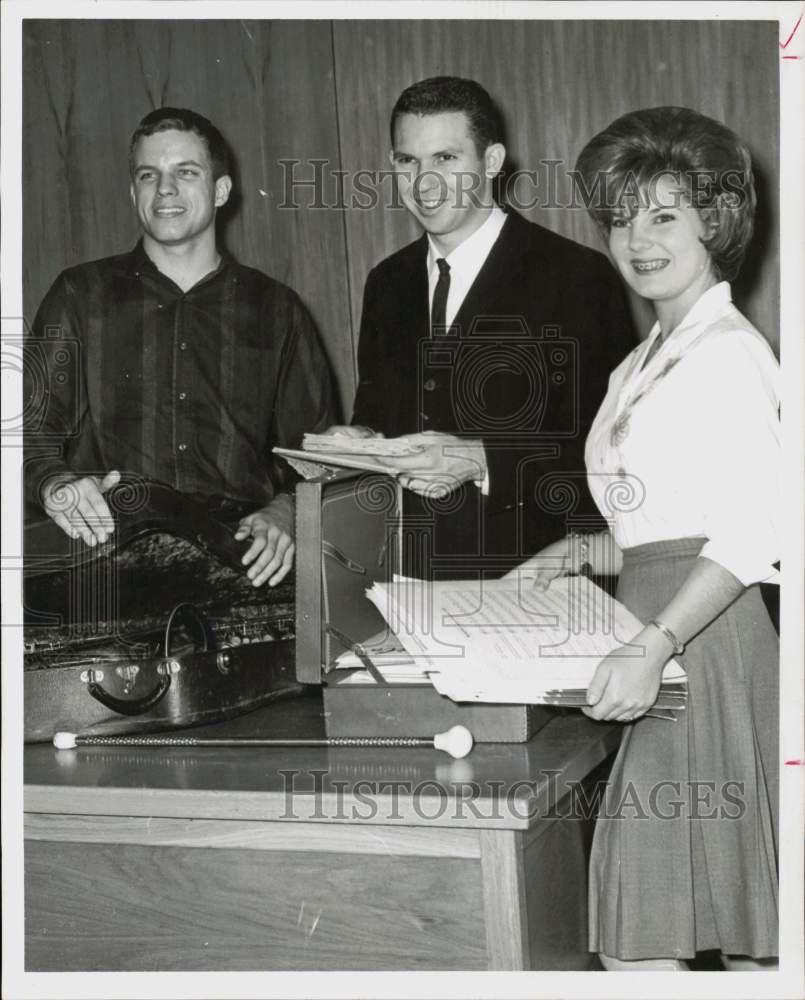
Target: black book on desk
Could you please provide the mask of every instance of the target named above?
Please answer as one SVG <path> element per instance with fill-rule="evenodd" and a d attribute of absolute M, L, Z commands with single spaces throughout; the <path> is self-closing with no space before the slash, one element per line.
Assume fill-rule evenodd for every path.
<path fill-rule="evenodd" d="M 430 737 L 458 723 L 467 727 L 477 742 L 525 742 L 556 715 L 556 709 L 538 705 L 458 703 L 438 693 L 431 683 L 395 683 L 385 680 L 362 646 L 386 627 L 384 619 L 365 594 L 376 582 L 390 582 L 401 565 L 402 532 L 400 487 L 393 478 L 379 473 L 332 470 L 296 485 L 296 674 L 298 682 L 322 685 L 327 736 L 393 736 Z M 337 658 L 347 651 L 355 653 L 369 676 L 366 683 L 349 681 L 348 672 L 336 669 Z"/>

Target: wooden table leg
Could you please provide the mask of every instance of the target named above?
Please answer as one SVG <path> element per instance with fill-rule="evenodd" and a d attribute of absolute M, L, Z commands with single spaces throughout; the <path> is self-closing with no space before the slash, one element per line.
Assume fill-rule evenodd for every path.
<path fill-rule="evenodd" d="M 488 963 L 489 970 L 527 970 L 531 968 L 525 885 L 525 871 L 523 851 L 523 834 L 517 831 L 505 830 L 481 830 L 480 835 L 481 863 Z"/>

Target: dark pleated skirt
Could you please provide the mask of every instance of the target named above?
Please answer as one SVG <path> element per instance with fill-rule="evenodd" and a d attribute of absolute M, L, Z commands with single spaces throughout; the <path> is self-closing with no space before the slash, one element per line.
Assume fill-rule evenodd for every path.
<path fill-rule="evenodd" d="M 688 706 L 675 723 L 647 717 L 626 725 L 596 826 L 590 868 L 590 949 L 625 960 L 661 957 L 692 958 L 697 951 L 710 949 L 758 958 L 778 955 L 777 893 L 778 723 L 779 648 L 777 638 L 757 586 L 751 587 L 687 646 L 681 659 L 688 674 Z M 645 623 L 659 614 L 687 578 L 704 540 L 676 539 L 627 549 L 616 596 Z"/>

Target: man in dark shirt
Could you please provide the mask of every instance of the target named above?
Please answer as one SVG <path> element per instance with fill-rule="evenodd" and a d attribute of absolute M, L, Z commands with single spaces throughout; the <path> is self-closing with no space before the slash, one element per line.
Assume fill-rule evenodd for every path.
<path fill-rule="evenodd" d="M 104 495 L 125 472 L 168 483 L 178 491 L 254 509 L 239 521 L 236 538 L 253 540 L 242 560 L 253 585 L 280 583 L 292 565 L 294 550 L 290 470 L 272 455 L 273 445 L 299 447 L 303 434 L 330 426 L 336 413 L 330 371 L 310 317 L 295 292 L 258 271 L 241 265 L 216 247 L 215 214 L 228 200 L 231 184 L 227 146 L 216 127 L 193 111 L 163 108 L 146 115 L 132 137 L 130 152 L 131 194 L 144 236 L 131 253 L 69 268 L 60 275 L 44 299 L 35 320 L 34 333 L 47 371 L 44 380 L 28 367 L 26 397 L 28 403 L 40 402 L 45 384 L 44 414 L 26 440 L 26 490 L 67 534 L 92 546 L 105 541 L 114 526 Z"/>

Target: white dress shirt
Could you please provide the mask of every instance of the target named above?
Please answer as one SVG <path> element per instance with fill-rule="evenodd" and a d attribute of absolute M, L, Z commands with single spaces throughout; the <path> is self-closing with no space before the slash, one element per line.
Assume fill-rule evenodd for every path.
<path fill-rule="evenodd" d="M 615 540 L 621 549 L 659 540 L 684 537 L 705 537 L 707 541 L 700 554 L 722 565 L 746 585 L 776 576 L 772 564 L 781 558 L 781 539 L 779 526 L 780 476 L 778 364 L 765 338 L 732 306 L 729 284 L 722 282 L 705 292 L 644 367 L 643 363 L 660 331 L 657 323 L 646 341 L 636 348 L 611 375 L 608 392 L 588 436 L 585 455 L 590 489 L 603 515 L 609 520 Z"/>
<path fill-rule="evenodd" d="M 485 262 L 506 221 L 506 214 L 495 203 L 491 210 L 489 216 L 481 226 L 448 255 L 444 258 L 450 266 L 450 284 L 446 306 L 445 321 L 447 327 L 452 323 L 468 292 Z M 429 245 L 427 261 L 429 293 L 429 311 L 432 311 L 433 299 L 439 276 L 437 261 L 443 256 L 434 245 L 429 234 L 428 239 Z M 475 481 L 483 496 L 488 496 L 490 487 L 489 476 L 487 471 L 482 480 Z"/>
<path fill-rule="evenodd" d="M 444 258 L 450 266 L 450 284 L 446 307 L 446 325 L 451 325 L 475 279 L 480 271 L 500 233 L 506 220 L 506 214 L 495 204 L 491 210 L 489 216 L 479 228 Z M 427 262 L 429 291 L 429 309 L 431 309 L 439 272 L 436 261 L 444 256 L 435 247 L 430 236 L 428 236 L 429 246 Z"/>

